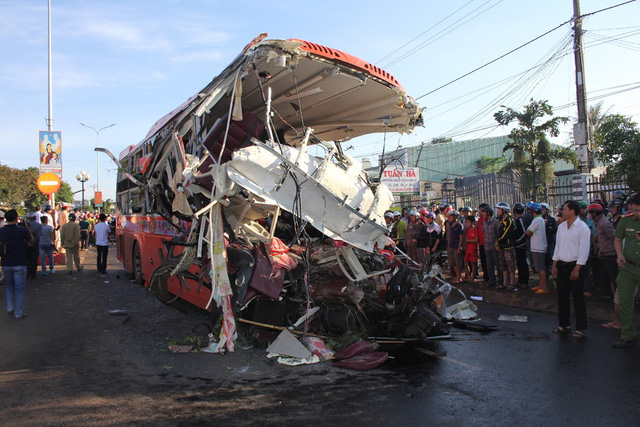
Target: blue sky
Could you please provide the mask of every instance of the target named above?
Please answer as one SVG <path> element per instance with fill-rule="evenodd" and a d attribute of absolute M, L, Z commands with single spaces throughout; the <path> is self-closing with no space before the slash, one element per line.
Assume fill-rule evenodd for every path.
<path fill-rule="evenodd" d="M 493 114 L 503 104 L 517 109 L 530 98 L 545 99 L 558 108 L 575 101 L 574 67 L 570 47 L 570 24 L 465 78 L 431 94 L 423 95 L 486 63 L 570 19 L 573 13 L 572 0 L 479 0 L 367 2 L 323 1 L 236 2 L 207 0 L 105 1 L 52 0 L 53 92 L 54 130 L 63 132 L 63 177 L 76 191 L 81 187 L 74 177 L 82 168 L 92 175 L 88 185 L 96 184 L 95 132 L 79 125 L 80 121 L 97 129 L 117 123 L 100 133 L 100 144 L 117 154 L 128 145 L 139 143 L 155 121 L 205 86 L 257 35 L 266 31 L 270 38 L 301 38 L 335 48 L 382 66 L 399 80 L 410 95 L 426 108 L 425 127 L 401 138 L 387 138 L 387 149 L 412 145 L 445 135 L 460 140 L 508 133 L 508 128 L 491 129 Z M 19 168 L 38 165 L 38 131 L 45 130 L 48 112 L 47 83 L 47 0 L 0 0 L 0 127 L 5 135 L 0 141 L 0 163 Z M 640 1 L 588 17 L 584 22 L 586 82 L 589 98 L 601 97 L 605 107 L 640 121 L 640 89 L 628 90 L 640 84 Z M 105 198 L 115 198 L 115 167 L 105 156 L 100 158 L 100 182 Z M 373 158 L 382 151 L 382 136 L 372 136 L 354 142 L 351 155 Z M 582 0 L 582 13 L 593 12 L 624 1 Z M 576 118 L 575 104 L 556 109 L 556 113 Z M 569 124 L 555 143 L 567 143 L 571 128 Z"/>

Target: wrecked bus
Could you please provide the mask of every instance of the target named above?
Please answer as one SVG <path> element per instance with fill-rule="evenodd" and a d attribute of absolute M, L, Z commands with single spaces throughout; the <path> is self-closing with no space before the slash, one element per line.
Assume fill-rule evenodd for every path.
<path fill-rule="evenodd" d="M 408 133 L 422 123 L 421 109 L 392 75 L 372 64 L 335 49 L 302 40 L 265 40 L 265 33 L 248 44 L 229 66 L 203 89 L 153 125 L 143 141 L 122 151 L 117 158 L 103 149 L 118 164 L 116 245 L 118 258 L 139 284 L 143 284 L 167 303 L 181 299 L 213 313 L 221 322 L 219 350 L 233 350 L 237 320 L 287 327 L 291 325 L 324 334 L 354 332 L 363 336 L 380 336 L 424 338 L 440 323 L 443 294 L 440 283 L 434 281 L 398 253 L 382 250 L 389 242 L 383 215 L 394 199 L 385 185 L 373 181 L 363 170 L 360 162 L 343 151 L 342 144 L 360 136 L 375 133 Z"/>

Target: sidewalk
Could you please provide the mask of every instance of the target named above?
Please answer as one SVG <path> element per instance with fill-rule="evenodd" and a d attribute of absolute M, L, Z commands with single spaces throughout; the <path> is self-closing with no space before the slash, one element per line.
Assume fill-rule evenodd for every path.
<path fill-rule="evenodd" d="M 551 292 L 548 294 L 537 294 L 529 289 L 525 290 L 509 291 L 486 287 L 484 283 L 481 279 L 480 282 L 472 284 L 462 283 L 458 286 L 465 294 L 469 298 L 472 296 L 479 296 L 483 298 L 483 302 L 491 304 L 496 304 L 513 307 L 520 307 L 529 310 L 552 314 L 557 314 L 557 293 L 550 283 L 550 288 Z M 595 321 L 611 321 L 613 318 L 613 298 L 604 298 L 595 295 L 591 297 L 585 297 L 588 319 Z M 537 275 L 532 274 L 530 277 L 529 288 L 534 287 L 539 284 Z M 571 308 L 573 314 L 573 305 Z"/>

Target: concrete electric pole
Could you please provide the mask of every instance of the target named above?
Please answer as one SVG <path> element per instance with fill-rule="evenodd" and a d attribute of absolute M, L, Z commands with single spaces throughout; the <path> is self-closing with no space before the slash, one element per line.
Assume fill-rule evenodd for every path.
<path fill-rule="evenodd" d="M 584 62 L 582 36 L 582 19 L 580 9 L 580 0 L 573 0 L 574 16 L 573 20 L 574 38 L 574 52 L 576 83 L 578 118 L 578 123 L 574 124 L 573 132 L 579 164 L 579 173 L 589 173 L 591 169 L 591 152 L 589 120 L 586 97 L 586 88 L 584 68 Z"/>

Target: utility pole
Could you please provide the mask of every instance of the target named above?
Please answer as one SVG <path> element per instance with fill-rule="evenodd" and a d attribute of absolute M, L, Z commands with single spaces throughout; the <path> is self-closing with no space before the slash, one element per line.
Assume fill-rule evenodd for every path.
<path fill-rule="evenodd" d="M 588 112 L 586 98 L 586 88 L 584 68 L 584 61 L 582 37 L 582 19 L 580 9 L 580 0 L 573 0 L 574 15 L 573 19 L 574 39 L 574 52 L 578 117 L 578 123 L 574 124 L 574 137 L 579 163 L 579 173 L 589 173 L 591 169 L 591 154 L 590 133 Z"/>

